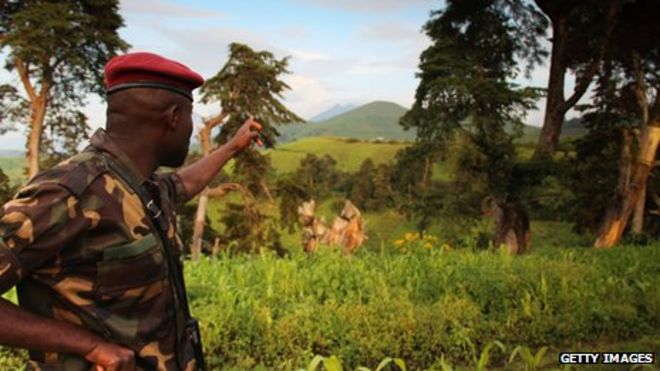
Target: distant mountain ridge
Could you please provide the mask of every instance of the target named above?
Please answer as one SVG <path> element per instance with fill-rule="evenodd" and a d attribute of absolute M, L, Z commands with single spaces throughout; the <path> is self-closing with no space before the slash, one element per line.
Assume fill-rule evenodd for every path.
<path fill-rule="evenodd" d="M 405 113 L 407 109 L 395 103 L 383 101 L 376 101 L 355 108 L 320 122 L 316 123 L 292 124 L 282 126 L 277 129 L 281 135 L 279 139 L 281 143 L 291 142 L 302 138 L 318 136 L 325 136 L 346 137 L 367 140 L 375 139 L 392 140 L 415 140 L 415 131 L 405 131 L 399 124 L 399 120 Z"/>
<path fill-rule="evenodd" d="M 327 120 L 356 108 L 356 106 L 352 104 L 340 105 L 338 104 L 320 113 L 313 117 L 308 121 L 313 122 L 321 122 Z"/>

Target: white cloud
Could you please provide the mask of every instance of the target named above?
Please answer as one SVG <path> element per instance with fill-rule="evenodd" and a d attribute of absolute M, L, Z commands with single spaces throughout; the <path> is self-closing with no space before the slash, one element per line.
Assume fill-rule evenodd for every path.
<path fill-rule="evenodd" d="M 162 0 L 122 0 L 120 6 L 122 12 L 137 14 L 143 14 L 153 16 L 185 17 L 194 18 L 209 18 L 223 16 L 219 12 L 206 9 L 200 9 L 185 5 L 177 4 Z"/>
<path fill-rule="evenodd" d="M 290 49 L 289 51 L 294 58 L 297 58 L 305 62 L 310 61 L 312 61 L 327 60 L 328 58 L 325 54 L 316 52 L 306 51 L 294 49 Z"/>
<path fill-rule="evenodd" d="M 320 81 L 312 77 L 298 74 L 293 74 L 285 77 L 284 80 L 292 89 L 285 94 L 285 105 L 291 110 L 303 118 L 309 118 L 327 108 L 331 103 L 328 90 Z"/>

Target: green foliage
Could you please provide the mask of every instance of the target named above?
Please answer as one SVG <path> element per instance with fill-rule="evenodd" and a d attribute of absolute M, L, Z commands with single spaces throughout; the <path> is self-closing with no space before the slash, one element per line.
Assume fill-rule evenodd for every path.
<path fill-rule="evenodd" d="M 29 101 L 21 96 L 15 86 L 8 84 L 0 85 L 0 135 L 4 134 L 8 131 L 16 129 L 13 124 L 17 122 L 26 122 L 29 114 Z"/>
<path fill-rule="evenodd" d="M 361 164 L 360 168 L 353 178 L 351 190 L 348 198 L 360 209 L 366 210 L 368 201 L 372 198 L 374 191 L 374 175 L 375 171 L 373 162 L 371 159 L 367 159 Z"/>
<path fill-rule="evenodd" d="M 303 121 L 300 117 L 285 107 L 280 101 L 283 93 L 290 89 L 288 85 L 282 81 L 282 75 L 289 73 L 288 68 L 288 58 L 278 59 L 269 51 L 255 51 L 246 45 L 232 42 L 229 46 L 229 56 L 228 60 L 219 72 L 214 76 L 206 80 L 200 90 L 202 103 L 219 103 L 222 113 L 229 114 L 231 118 L 223 125 L 222 130 L 216 139 L 221 143 L 226 142 L 228 138 L 234 135 L 243 122 L 247 119 L 247 115 L 253 115 L 263 126 L 263 133 L 267 143 L 274 144 L 279 134 L 274 126 Z"/>
<path fill-rule="evenodd" d="M 118 11 L 119 5 L 117 0 L 52 2 L 45 2 L 36 0 L 3 2 L 0 18 L 0 34 L 4 35 L 0 42 L 0 48 L 10 48 L 7 60 L 13 61 L 16 57 L 31 66 L 31 77 L 40 83 L 45 81 L 52 89 L 51 99 L 58 96 L 58 101 L 73 99 L 82 91 L 103 93 L 103 65 L 118 51 L 127 49 L 129 45 L 121 39 L 116 31 L 123 26 L 123 20 Z M 11 70 L 16 67 L 11 63 L 6 67 Z"/>
<path fill-rule="evenodd" d="M 47 130 L 44 133 L 44 137 L 41 143 L 41 155 L 39 159 L 41 169 L 48 169 L 71 156 L 79 152 L 78 147 L 80 143 L 88 140 L 90 128 L 86 115 L 79 111 L 62 107 L 56 103 L 52 103 L 50 109 L 51 112 L 48 117 L 46 123 Z"/>
<path fill-rule="evenodd" d="M 299 223 L 298 208 L 305 201 L 309 200 L 309 196 L 305 190 L 300 186 L 299 186 L 296 178 L 292 176 L 288 176 L 279 180 L 277 184 L 277 195 L 280 199 L 279 210 L 279 221 L 282 228 L 286 228 L 289 233 L 294 233 Z"/>
<path fill-rule="evenodd" d="M 251 148 L 246 148 L 240 155 L 235 158 L 234 165 L 232 170 L 234 176 L 237 181 L 245 186 L 253 195 L 258 196 L 264 195 L 266 191 L 266 180 L 268 176 L 273 170 L 270 161 L 269 155 L 264 155 Z"/>
<path fill-rule="evenodd" d="M 50 162 L 58 161 L 61 154 L 69 155 L 76 144 L 85 138 L 87 126 L 86 119 L 77 108 L 82 106 L 88 93 L 104 94 L 103 69 L 106 62 L 119 51 L 126 50 L 129 45 L 119 37 L 118 31 L 123 25 L 123 20 L 118 11 L 118 0 L 50 2 L 29 0 L 25 1 L 4 1 L 0 12 L 0 49 L 7 52 L 6 70 L 24 72 L 25 82 L 31 85 L 34 91 L 26 90 L 25 94 L 33 104 L 45 101 L 46 109 L 44 132 L 46 139 L 40 149 L 48 154 Z M 17 95 L 16 89 L 3 85 L 0 89 L 0 107 L 3 111 L 0 121 L 28 122 L 29 101 Z M 18 98 L 9 103 L 7 99 L 12 97 Z"/>
<path fill-rule="evenodd" d="M 492 341 L 485 346 L 482 350 L 480 354 L 479 359 L 475 359 L 475 367 L 477 371 L 487 370 L 488 365 L 490 358 L 490 353 L 493 348 L 497 347 L 500 351 L 504 352 L 506 348 L 501 342 L 497 341 Z"/>
<path fill-rule="evenodd" d="M 397 187 L 402 194 L 402 210 L 409 216 L 419 220 L 419 230 L 425 230 L 432 220 L 442 218 L 449 220 L 461 219 L 458 224 L 470 225 L 481 216 L 483 200 L 488 196 L 506 204 L 518 201 L 521 195 L 521 181 L 525 176 L 519 170 L 513 139 L 522 136 L 523 120 L 526 110 L 532 107 L 539 93 L 536 89 L 518 87 L 508 81 L 518 75 L 518 58 L 526 59 L 529 67 L 538 62 L 542 53 L 535 38 L 543 34 L 543 17 L 529 4 L 503 1 L 477 2 L 450 1 L 443 11 L 433 12 L 424 29 L 433 42 L 420 56 L 420 81 L 413 106 L 401 119 L 400 123 L 404 128 L 417 128 L 417 142 L 401 154 L 398 167 L 403 174 Z M 453 165 L 451 182 L 431 182 L 429 162 L 450 154 Z"/>
<path fill-rule="evenodd" d="M 545 357 L 559 349 L 583 350 L 586 344 L 607 344 L 650 336 L 652 340 L 628 346 L 603 347 L 599 350 L 651 351 L 657 348 L 660 317 L 660 278 L 656 272 L 660 251 L 657 245 L 643 248 L 631 246 L 604 251 L 573 248 L 540 248 L 521 258 L 484 252 L 424 249 L 400 255 L 392 245 L 382 253 L 361 253 L 349 259 L 337 251 L 323 249 L 313 256 L 294 254 L 282 259 L 268 253 L 252 256 L 223 254 L 216 259 L 204 258 L 198 262 L 186 262 L 186 279 L 193 312 L 201 321 L 205 350 L 211 369 L 291 369 L 306 368 L 317 355 L 337 359 L 345 369 L 377 365 L 393 355 L 404 361 L 407 369 L 501 367 L 507 369 L 524 364 L 542 366 L 545 361 L 556 365 L 556 357 Z M 19 364 L 15 354 L 3 349 L 0 365 Z M 511 351 L 523 343 L 525 348 L 505 354 L 496 341 Z M 390 363 L 384 369 L 398 367 Z M 549 347 L 544 356 L 542 347 Z"/>
<path fill-rule="evenodd" d="M 338 182 L 339 174 L 336 168 L 336 162 L 331 156 L 327 155 L 320 157 L 309 153 L 305 158 L 301 160 L 298 168 L 294 176 L 300 186 L 305 192 L 310 197 L 318 201 L 328 196 L 330 191 Z"/>
<path fill-rule="evenodd" d="M 536 370 L 540 365 L 544 355 L 548 349 L 546 346 L 542 347 L 534 354 L 531 349 L 525 346 L 519 346 L 514 349 L 509 358 L 509 363 L 512 363 L 516 358 L 517 355 L 522 359 L 525 365 L 525 370 Z"/>
<path fill-rule="evenodd" d="M 8 201 L 12 198 L 16 191 L 16 187 L 11 184 L 8 176 L 0 168 L 0 205 L 2 205 Z"/>
<path fill-rule="evenodd" d="M 488 344 L 497 340 L 510 349 L 521 343 L 533 350 L 549 344 L 564 347 L 583 342 L 623 339 L 658 333 L 660 294 L 656 269 L 658 246 L 646 248 L 629 247 L 607 251 L 584 249 L 541 249 L 521 259 L 484 252 L 423 250 L 407 253 L 365 253 L 348 260 L 338 252 L 323 250 L 313 256 L 294 254 L 283 260 L 272 255 L 221 257 L 188 264 L 186 272 L 194 313 L 201 318 L 206 349 L 212 368 L 227 367 L 251 368 L 261 364 L 269 368 L 304 368 L 317 354 L 336 355 L 348 369 L 363 365 L 376 365 L 389 355 L 396 354 L 409 369 L 428 368 L 444 357 L 448 365 L 502 365 L 509 358 L 494 345 L 485 353 Z"/>
<path fill-rule="evenodd" d="M 184 249 L 187 251 L 192 240 L 195 218 L 196 220 L 197 203 L 187 203 L 180 208 L 178 215 L 179 215 L 178 220 L 179 223 L 178 228 L 178 232 L 184 244 Z M 210 251 L 215 238 L 219 234 L 213 227 L 207 214 L 205 217 L 205 226 L 202 237 L 202 250 Z"/>
<path fill-rule="evenodd" d="M 255 200 L 245 197 L 242 203 L 235 203 L 229 202 L 226 204 L 220 220 L 224 226 L 224 231 L 218 235 L 222 244 L 227 247 L 226 251 L 230 253 L 258 253 L 264 248 L 275 250 L 280 255 L 287 253 L 282 247 L 279 240 L 280 234 L 273 218 L 259 210 L 256 206 Z"/>

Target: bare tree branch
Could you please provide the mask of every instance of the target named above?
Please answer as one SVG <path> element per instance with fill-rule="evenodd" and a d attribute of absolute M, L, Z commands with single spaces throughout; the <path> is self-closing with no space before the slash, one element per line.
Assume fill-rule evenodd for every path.
<path fill-rule="evenodd" d="M 560 105 L 558 109 L 564 114 L 579 101 L 579 100 L 584 94 L 591 83 L 591 81 L 598 70 L 601 61 L 605 55 L 608 46 L 608 42 L 614 29 L 616 17 L 619 10 L 615 1 L 610 0 L 606 22 L 607 28 L 600 41 L 601 47 L 598 54 L 584 71 L 584 72 L 577 77 L 574 89 L 573 94 Z"/>
<path fill-rule="evenodd" d="M 220 124 L 229 116 L 229 112 L 222 112 L 208 119 L 204 120 L 205 129 L 209 130 L 209 132 L 215 127 Z"/>

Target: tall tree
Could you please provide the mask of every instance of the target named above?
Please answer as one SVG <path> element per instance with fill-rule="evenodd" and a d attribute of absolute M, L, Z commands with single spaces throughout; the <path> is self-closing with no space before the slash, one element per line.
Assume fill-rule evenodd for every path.
<path fill-rule="evenodd" d="M 660 65 L 660 46 L 657 41 L 660 36 L 660 29 L 654 16 L 660 9 L 660 3 L 652 0 L 629 1 L 623 6 L 618 24 L 613 33 L 613 42 L 601 68 L 599 79 L 599 87 L 596 91 L 593 104 L 587 107 L 585 117 L 602 126 L 603 119 L 608 120 L 608 125 L 618 128 L 621 134 L 621 158 L 619 162 L 619 181 L 612 201 L 606 213 L 594 245 L 598 248 L 606 248 L 614 246 L 621 238 L 633 214 L 632 232 L 638 234 L 642 232 L 648 179 L 656 163 L 658 145 L 660 141 Z M 651 190 L 651 199 L 657 190 Z"/>
<path fill-rule="evenodd" d="M 242 123 L 252 114 L 263 126 L 262 132 L 267 147 L 272 147 L 280 135 L 275 126 L 297 122 L 303 122 L 301 118 L 284 106 L 281 101 L 283 93 L 291 88 L 282 80 L 282 75 L 287 74 L 288 58 L 277 59 L 269 51 L 255 51 L 245 44 L 233 43 L 229 45 L 229 59 L 217 74 L 205 82 L 201 89 L 202 103 L 217 103 L 220 109 L 217 114 L 204 120 L 204 125 L 199 134 L 203 154 L 207 155 L 213 150 L 212 131 L 222 124 L 222 129 L 215 139 L 218 144 L 223 144 L 236 133 Z M 237 167 L 242 170 L 243 178 L 248 179 L 253 184 L 258 183 L 266 194 L 270 194 L 263 169 L 268 168 L 268 163 L 259 152 L 248 150 L 236 159 Z M 199 198 L 191 247 L 193 258 L 199 256 L 209 194 L 213 192 L 207 188 L 200 194 Z M 218 193 L 224 193 L 221 189 Z"/>
<path fill-rule="evenodd" d="M 433 43 L 420 57 L 420 81 L 413 106 L 400 120 L 403 127 L 417 127 L 416 147 L 422 145 L 428 148 L 428 153 L 441 150 L 457 138 L 465 139 L 463 150 L 468 150 L 469 154 L 457 169 L 458 175 L 480 174 L 481 182 L 465 182 L 458 185 L 467 193 L 479 193 L 480 197 L 491 196 L 506 205 L 517 202 L 517 193 L 512 186 L 514 161 L 515 154 L 511 137 L 505 128 L 510 126 L 521 127 L 525 111 L 532 106 L 537 94 L 534 90 L 525 88 L 521 89 L 509 82 L 518 72 L 516 57 L 526 59 L 531 66 L 540 59 L 542 52 L 535 39 L 544 31 L 538 27 L 538 22 L 542 21 L 541 15 L 530 4 L 508 1 L 469 1 L 447 1 L 447 7 L 442 11 L 433 12 L 432 17 L 424 28 Z M 517 219 L 516 215 L 501 220 Z M 504 210 L 518 210 L 506 206 Z"/>
<path fill-rule="evenodd" d="M 582 97 L 589 87 L 609 44 L 622 0 L 583 0 L 579 1 L 563 0 L 533 0 L 549 19 L 552 27 L 550 64 L 545 113 L 542 131 L 534 154 L 535 158 L 551 157 L 557 149 L 562 126 L 566 114 Z M 564 94 L 566 76 L 570 69 L 576 75 L 574 90 L 568 98 Z"/>
<path fill-rule="evenodd" d="M 0 50 L 8 50 L 5 68 L 19 76 L 29 107 L 27 150 L 29 177 L 35 175 L 39 169 L 39 157 L 45 126 L 54 125 L 53 133 L 73 133 L 61 127 L 79 123 L 80 112 L 75 108 L 82 106 L 86 93 L 102 93 L 103 66 L 117 51 L 128 49 L 128 44 L 121 39 L 117 31 L 123 24 L 123 18 L 118 14 L 118 0 L 89 0 L 55 1 L 33 0 L 8 0 L 2 2 L 0 13 Z M 18 105 L 25 105 L 25 101 L 19 100 Z"/>

